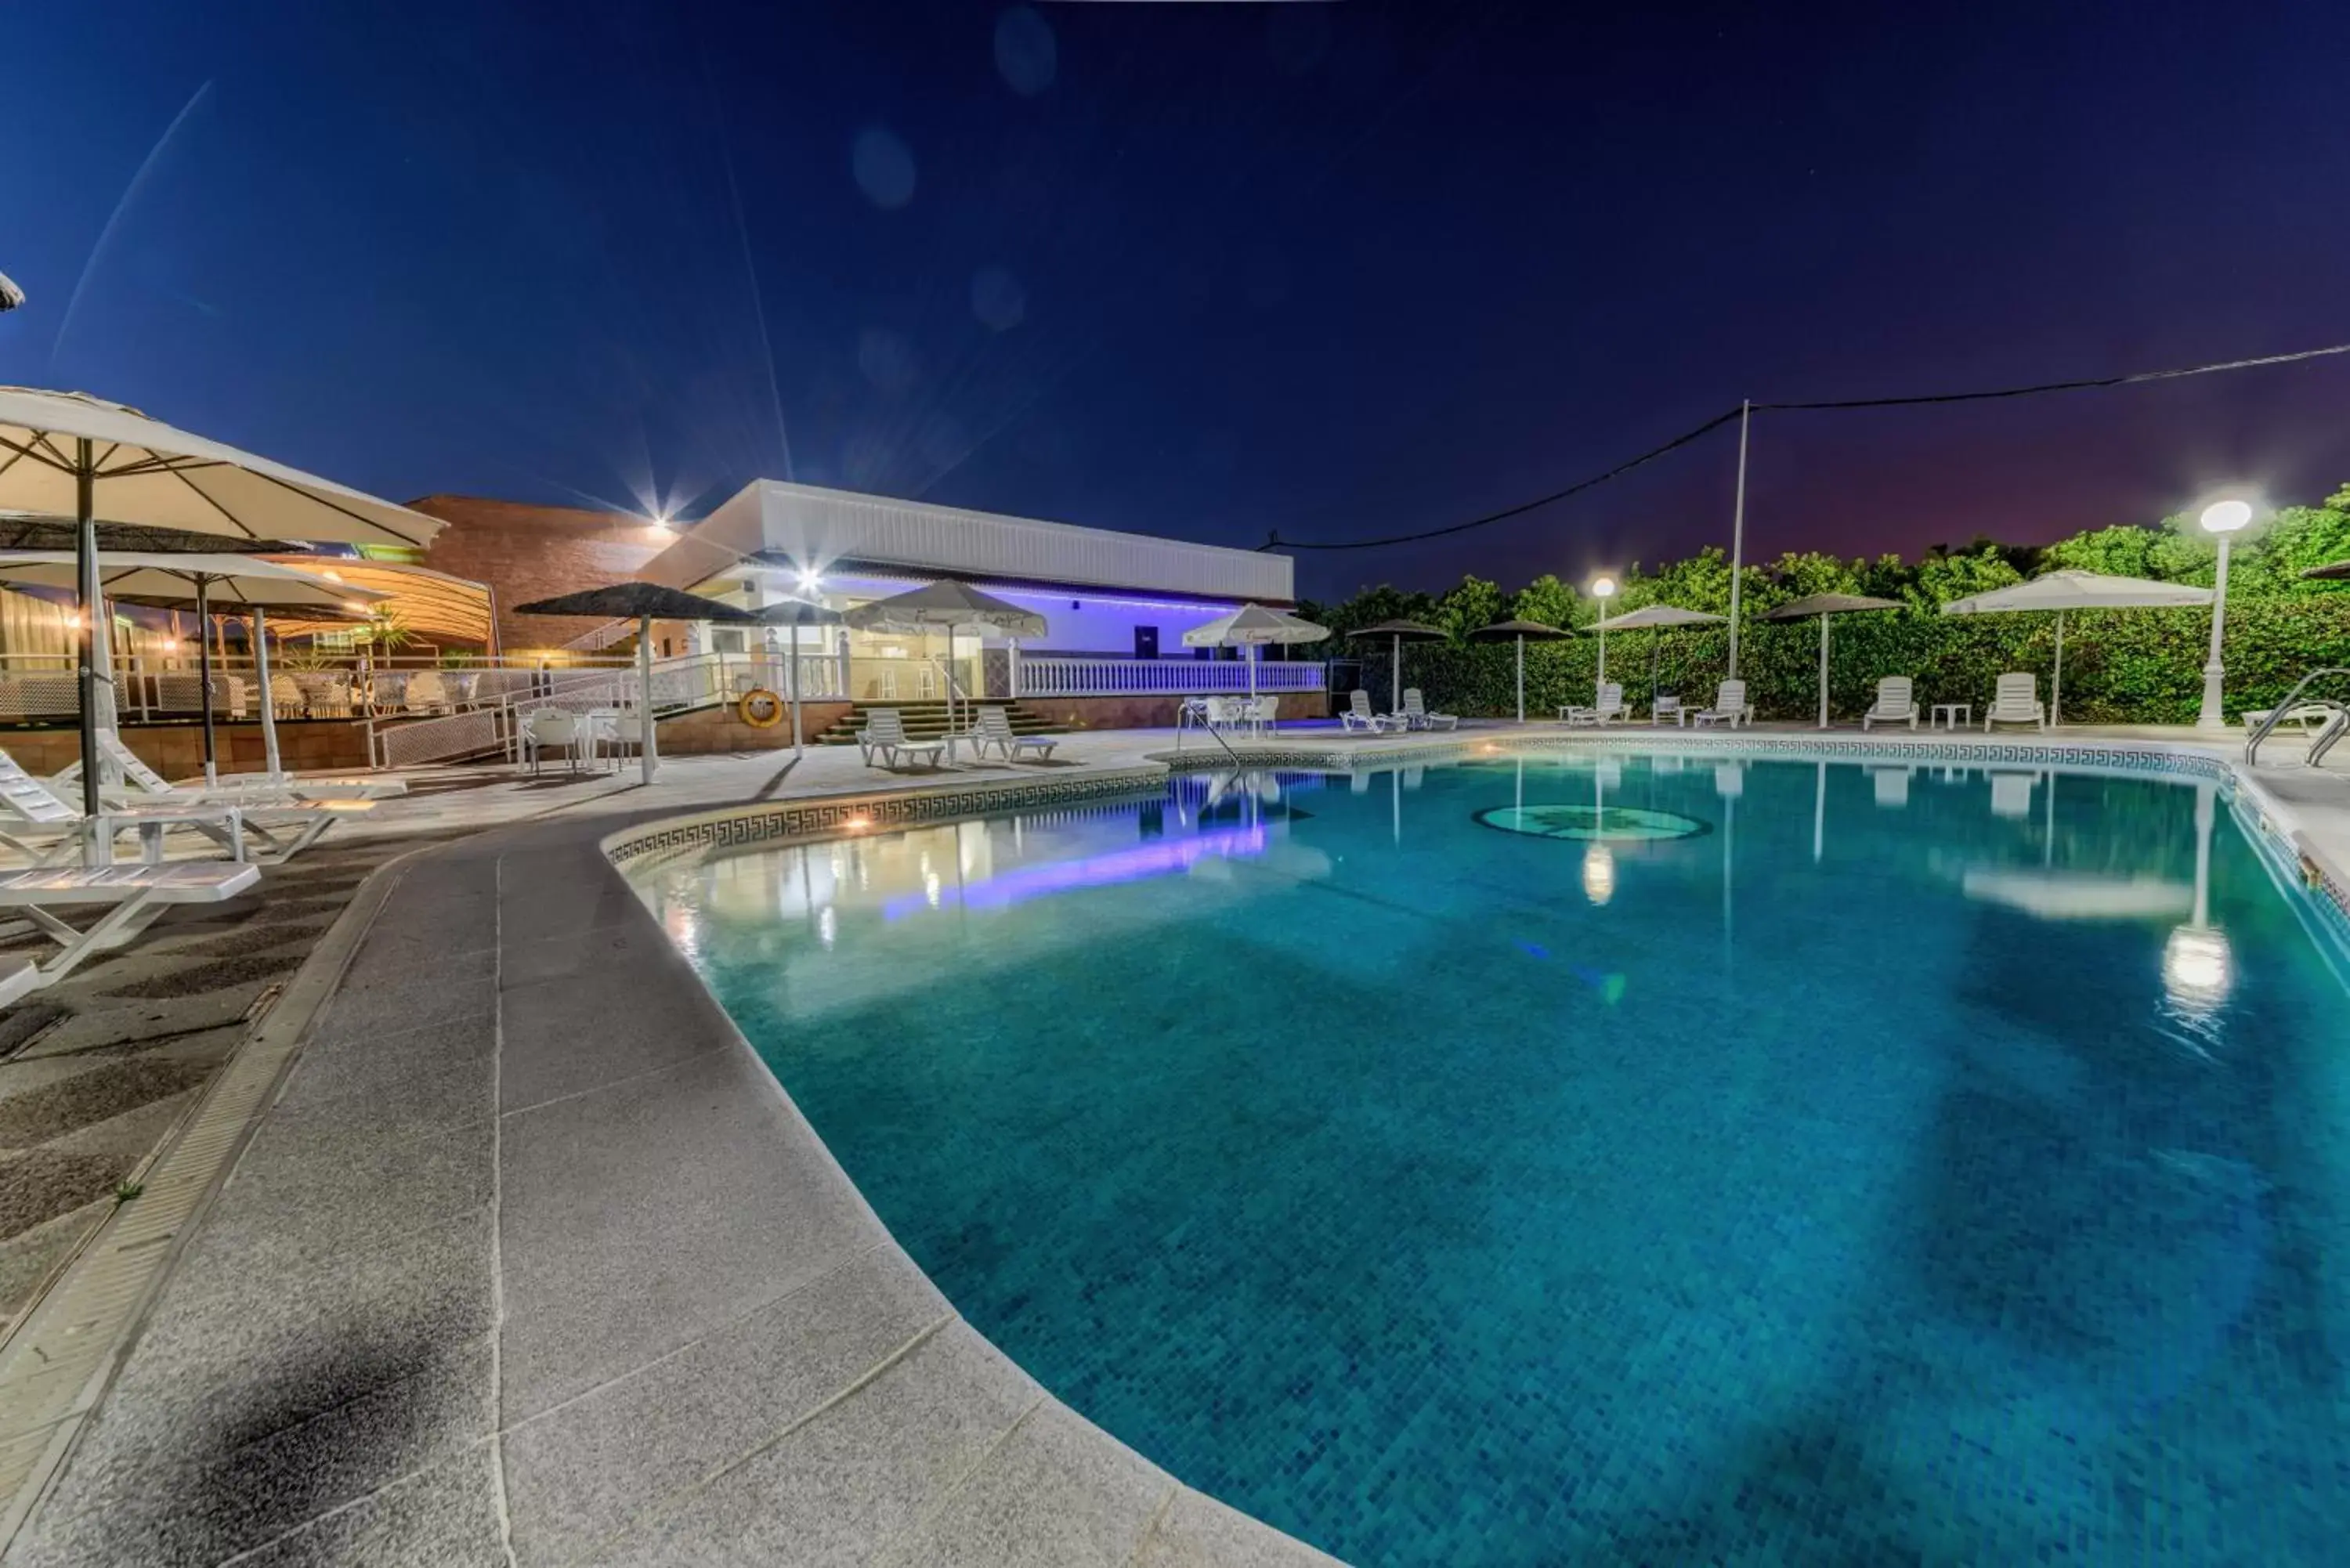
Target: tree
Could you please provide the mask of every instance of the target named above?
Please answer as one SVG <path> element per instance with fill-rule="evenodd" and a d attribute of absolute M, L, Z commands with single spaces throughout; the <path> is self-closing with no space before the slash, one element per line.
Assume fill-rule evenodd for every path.
<path fill-rule="evenodd" d="M 1498 584 L 1466 574 L 1437 604 L 1435 624 L 1445 629 L 1455 643 L 1464 641 L 1469 632 L 1503 618 L 1504 597 Z"/>
<path fill-rule="evenodd" d="M 1929 554 L 1918 566 L 1916 581 L 1908 595 L 1914 604 L 1931 608 L 1951 600 L 2012 585 L 2022 580 L 2022 574 L 1994 547 L 1986 547 L 1976 554 L 1943 555 Z"/>
<path fill-rule="evenodd" d="M 1544 574 L 1534 579 L 1516 596 L 1510 607 L 1510 617 L 1560 628 L 1573 625 L 1579 596 L 1574 588 L 1552 574 Z"/>

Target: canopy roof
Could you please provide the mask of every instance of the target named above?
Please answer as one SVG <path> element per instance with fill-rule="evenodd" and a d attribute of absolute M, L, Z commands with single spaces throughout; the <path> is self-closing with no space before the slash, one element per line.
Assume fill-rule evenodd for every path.
<path fill-rule="evenodd" d="M 265 609 L 298 608 L 310 619 L 362 618 L 385 595 L 370 589 L 328 581 L 308 572 L 238 555 L 170 553 L 146 554 L 102 552 L 99 558 L 99 578 L 105 596 L 117 601 L 168 607 L 188 607 L 195 603 L 198 580 L 204 581 L 208 604 L 221 611 L 258 605 Z M 75 553 L 61 551 L 0 551 L 0 585 L 73 590 L 77 586 Z"/>
<path fill-rule="evenodd" d="M 1726 617 L 1665 605 L 1650 605 L 1613 618 L 1597 621 L 1586 630 L 1623 630 L 1678 627 L 1724 622 Z"/>
<path fill-rule="evenodd" d="M 1571 632 L 1543 623 L 1523 619 L 1511 619 L 1473 629 L 1468 635 L 1471 639 L 1497 641 L 1523 638 L 1533 639 L 1557 639 L 1571 637 Z"/>
<path fill-rule="evenodd" d="M 1048 628 L 1045 618 L 960 581 L 941 579 L 901 594 L 852 607 L 842 618 L 858 629 L 910 634 L 941 628 L 993 627 L 1015 638 L 1033 639 L 1045 635 Z"/>
<path fill-rule="evenodd" d="M 593 618 L 610 619 L 651 618 L 663 620 L 704 621 L 733 625 L 763 623 L 761 613 L 651 583 L 630 581 L 538 600 L 515 607 L 517 614 Z"/>
<path fill-rule="evenodd" d="M 1960 614 L 2110 608 L 2209 606 L 2213 600 L 2213 590 L 2190 586 L 2064 569 L 2025 582 L 1946 603 L 1940 607 L 1943 614 Z"/>
<path fill-rule="evenodd" d="M 91 442 L 95 504 L 114 519 L 252 540 L 328 542 L 421 546 L 444 525 L 435 519 L 282 464 L 169 426 L 134 410 L 81 393 L 0 386 L 0 509 L 75 515 L 79 441 Z"/>
<path fill-rule="evenodd" d="M 1775 607 L 1764 613 L 1760 619 L 1786 620 L 1858 611 L 1901 608 L 1901 602 L 1879 597 L 1835 593 L 1808 596 Z"/>
<path fill-rule="evenodd" d="M 1359 638 L 1382 637 L 1409 640 L 1441 640 L 1450 635 L 1441 628 L 1410 619 L 1393 619 L 1368 626 L 1354 628 L 1345 635 Z"/>
<path fill-rule="evenodd" d="M 2306 579 L 2334 580 L 2350 579 L 2350 559 L 2307 568 L 2300 575 Z"/>
<path fill-rule="evenodd" d="M 1181 639 L 1185 646 L 1204 647 L 1308 643 L 1325 639 L 1331 635 L 1328 628 L 1266 607 L 1250 604 L 1202 626 L 1187 630 Z"/>

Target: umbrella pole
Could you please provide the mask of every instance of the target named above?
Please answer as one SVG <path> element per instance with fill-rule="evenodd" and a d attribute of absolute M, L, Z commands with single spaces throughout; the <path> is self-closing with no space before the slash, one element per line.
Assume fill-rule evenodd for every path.
<path fill-rule="evenodd" d="M 259 603 L 251 605 L 256 680 L 260 689 L 259 711 L 265 745 L 265 774 L 274 780 L 281 774 L 281 759 L 274 711 L 275 705 L 268 660 L 265 611 Z"/>
<path fill-rule="evenodd" d="M 804 747 L 801 695 L 800 644 L 798 635 L 799 625 L 795 622 L 789 628 L 792 639 L 789 656 L 788 675 L 791 691 L 794 750 L 795 760 L 804 757 Z"/>
<path fill-rule="evenodd" d="M 1400 694 L 1400 635 L 1397 634 L 1391 638 L 1391 713 L 1401 711 Z"/>
<path fill-rule="evenodd" d="M 204 778 L 208 785 L 217 783 L 217 775 L 212 680 L 211 644 L 207 632 L 209 623 L 208 593 L 209 577 L 199 575 L 195 579 L 200 658 L 201 705 Z"/>
<path fill-rule="evenodd" d="M 1815 764 L 1815 797 L 1813 855 L 1815 865 L 1821 861 L 1824 851 L 1825 796 L 1827 763 L 1823 760 Z"/>
<path fill-rule="evenodd" d="M 2056 612 L 2055 633 L 2055 645 L 2049 720 L 2052 728 L 2061 723 L 2061 686 L 2064 643 L 2064 612 L 2061 609 Z"/>
<path fill-rule="evenodd" d="M 1829 701 L 1830 617 L 1825 614 L 1819 616 L 1820 628 L 1819 712 L 1818 727 L 1824 731 L 1829 728 Z"/>
<path fill-rule="evenodd" d="M 90 440 L 78 437 L 75 442 L 77 515 L 77 579 L 81 621 L 78 641 L 78 682 L 81 726 L 79 740 L 84 815 L 90 820 L 84 846 L 85 865 L 100 866 L 111 861 L 111 836 L 98 826 L 102 803 L 97 727 L 100 720 L 98 686 L 99 623 L 100 613 L 94 511 L 94 457 Z"/>
<path fill-rule="evenodd" d="M 650 785 L 657 776 L 658 756 L 651 682 L 650 634 L 651 617 L 640 617 L 639 644 L 640 742 L 640 776 L 642 784 Z"/>
<path fill-rule="evenodd" d="M 1525 722 L 1524 682 L 1523 655 L 1524 648 L 1524 637 L 1521 633 L 1516 639 L 1516 693 L 1517 722 L 1522 726 Z"/>

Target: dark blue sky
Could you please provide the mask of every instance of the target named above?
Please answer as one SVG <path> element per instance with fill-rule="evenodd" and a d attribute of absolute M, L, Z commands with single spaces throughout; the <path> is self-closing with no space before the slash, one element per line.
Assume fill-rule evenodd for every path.
<path fill-rule="evenodd" d="M 444 491 L 692 511 L 764 474 L 1223 543 L 1364 535 L 1455 521 L 1582 478 L 1736 401 L 1936 389 L 2143 369 L 2350 340 L 2350 143 L 2338 88 L 2350 7 L 2159 5 L 1657 8 L 1592 16 L 1550 0 L 1405 5 L 891 4 L 220 4 L 117 0 L 11 10 L 0 74 L 0 264 L 33 298 L 0 324 L 0 379 L 84 388 L 388 495 Z M 1750 513 L 1752 549 L 1904 550 L 1981 531 L 2022 540 L 2160 514 L 2219 482 L 2251 481 L 2290 501 L 2350 480 L 2350 361 L 2144 389 L 1931 411 L 1785 415 L 1757 421 Z M 1651 561 L 1726 535 L 1734 442 L 1724 432 L 1623 484 L 1444 545 L 1303 559 L 1306 592 Z"/>

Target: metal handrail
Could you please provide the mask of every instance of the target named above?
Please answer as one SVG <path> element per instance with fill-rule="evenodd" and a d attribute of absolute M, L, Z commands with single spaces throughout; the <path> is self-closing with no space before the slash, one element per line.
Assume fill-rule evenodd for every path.
<path fill-rule="evenodd" d="M 2259 746 L 2295 705 L 2295 701 L 2312 681 L 2329 675 L 2350 675 L 2350 667 L 2326 667 L 2305 673 L 2248 738 L 2245 752 L 2246 766 L 2255 765 Z M 2350 722 L 2350 710 L 2337 700 L 2319 700 L 2335 711 L 2338 716 L 2321 735 L 2319 743 L 2312 748 L 2312 762 L 2318 760 L 2339 736 L 2336 732 Z"/>

